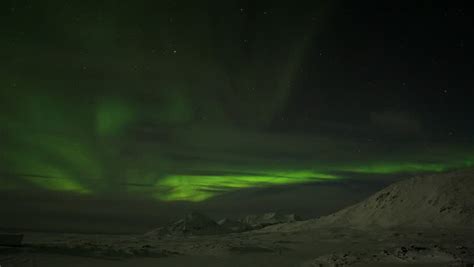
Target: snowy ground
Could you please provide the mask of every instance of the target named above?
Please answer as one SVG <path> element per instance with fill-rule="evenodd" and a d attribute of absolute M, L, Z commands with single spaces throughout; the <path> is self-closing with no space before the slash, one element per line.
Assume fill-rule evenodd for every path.
<path fill-rule="evenodd" d="M 282 223 L 256 230 L 239 233 L 214 235 L 200 235 L 196 234 L 222 233 L 222 226 L 200 214 L 192 214 L 168 227 L 156 229 L 146 234 L 129 236 L 31 233 L 26 233 L 23 247 L 14 248 L 0 247 L 0 266 L 5 267 L 113 266 L 287 266 L 398 266 L 402 265 L 419 266 L 474 266 L 474 178 L 474 170 L 407 179 L 389 186 L 363 201 L 329 216 L 311 220 Z M 253 218 L 274 223 L 278 216 L 269 212 L 268 216 Z"/>
<path fill-rule="evenodd" d="M 469 266 L 465 264 L 474 262 L 474 245 L 472 232 L 434 231 L 363 231 L 351 229 L 340 229 L 322 228 L 309 231 L 291 232 L 273 232 L 257 231 L 216 236 L 184 237 L 173 237 L 161 238 L 137 235 L 129 236 L 30 233 L 25 236 L 25 246 L 21 248 L 2 248 L 0 263 L 3 267 L 12 266 L 36 266 L 197 266 L 336 266 L 395 266 L 410 264 L 410 266 Z"/>

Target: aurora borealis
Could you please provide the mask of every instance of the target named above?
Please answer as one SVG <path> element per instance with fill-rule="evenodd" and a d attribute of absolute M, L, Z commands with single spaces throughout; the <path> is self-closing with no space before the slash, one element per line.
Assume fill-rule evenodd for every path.
<path fill-rule="evenodd" d="M 79 1 L 74 3 L 54 0 L 37 2 L 8 0 L 1 3 L 0 130 L 0 191 L 15 194 L 64 194 L 86 199 L 140 199 L 166 206 L 176 202 L 204 204 L 216 198 L 249 190 L 283 190 L 292 186 L 384 181 L 408 175 L 468 168 L 474 166 L 473 89 L 468 66 L 472 38 L 464 27 L 469 16 L 455 8 L 437 7 L 427 2 L 421 7 L 395 8 L 381 2 L 370 7 L 342 1 L 302 1 L 298 4 L 281 1 L 148 1 L 135 1 L 126 5 L 112 1 Z M 421 13 L 427 18 L 422 24 L 412 24 Z M 322 200 L 311 193 L 317 203 Z M 406 19 L 399 21 L 401 12 Z"/>
<path fill-rule="evenodd" d="M 110 190 L 146 194 L 159 201 L 203 201 L 216 195 L 245 188 L 299 183 L 322 182 L 329 180 L 350 179 L 352 174 L 380 174 L 436 172 L 473 166 L 473 157 L 469 147 L 450 147 L 448 151 L 438 148 L 431 149 L 431 154 L 418 152 L 419 147 L 397 154 L 379 154 L 376 145 L 366 145 L 367 153 L 362 157 L 352 152 L 343 150 L 355 145 L 334 138 L 327 140 L 316 140 L 311 136 L 297 137 L 247 131 L 211 129 L 198 125 L 194 127 L 184 126 L 174 126 L 172 139 L 165 142 L 152 139 L 160 135 L 153 126 L 146 130 L 140 129 L 140 118 L 147 118 L 147 113 L 117 100 L 98 102 L 90 112 L 83 113 L 82 109 L 75 110 L 67 106 L 68 98 L 56 98 L 49 96 L 36 96 L 26 95 L 23 110 L 16 112 L 17 117 L 4 118 L 7 141 L 2 154 L 3 171 L 13 177 L 5 181 L 6 190 L 36 187 L 40 189 L 85 194 L 106 194 Z M 308 158 L 297 160 L 279 158 L 280 153 L 293 155 L 308 154 Z M 319 149 L 332 151 L 322 156 L 309 150 Z M 265 157 L 270 149 L 275 156 Z M 308 143 L 313 143 L 310 149 L 304 147 Z M 187 131 L 193 132 L 189 137 Z M 157 112 L 162 112 L 158 106 Z"/>

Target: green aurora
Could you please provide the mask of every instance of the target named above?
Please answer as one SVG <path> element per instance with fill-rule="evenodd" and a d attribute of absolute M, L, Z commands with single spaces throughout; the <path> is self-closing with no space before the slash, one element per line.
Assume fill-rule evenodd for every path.
<path fill-rule="evenodd" d="M 345 80 L 344 72 L 359 77 L 360 62 L 351 67 L 339 62 L 340 69 L 330 69 L 339 61 L 355 55 L 326 56 L 326 47 L 341 46 L 340 41 L 323 45 L 320 36 L 334 24 L 333 15 L 339 1 L 311 1 L 307 8 L 289 8 L 285 5 L 271 2 L 271 12 L 264 6 L 250 6 L 254 13 L 247 16 L 238 1 L 215 2 L 208 11 L 193 2 L 186 11 L 157 0 L 152 9 L 140 5 L 123 8 L 120 12 L 106 4 L 101 8 L 84 3 L 64 5 L 60 2 L 33 14 L 22 13 L 23 24 L 12 19 L 4 31 L 11 42 L 2 42 L 6 66 L 0 73 L 0 190 L 20 192 L 30 190 L 61 192 L 90 196 L 123 193 L 165 202 L 176 201 L 198 202 L 241 189 L 340 181 L 363 175 L 382 179 L 388 175 L 439 172 L 472 167 L 474 163 L 473 146 L 448 141 L 442 146 L 437 142 L 425 142 L 423 147 L 415 142 L 398 141 L 361 144 L 351 132 L 362 118 L 369 120 L 372 111 L 359 110 L 363 98 L 370 100 L 376 95 L 376 111 L 384 106 L 380 96 L 370 91 L 360 95 L 356 88 L 351 93 L 362 99 L 353 100 L 350 92 L 343 96 L 349 103 L 361 102 L 343 111 L 340 97 L 324 102 L 323 87 L 329 100 L 331 88 L 318 80 L 330 79 L 330 84 Z M 319 120 L 337 124 L 336 118 L 345 118 L 349 134 L 343 136 L 319 133 Z M 404 122 L 414 122 L 396 117 L 387 119 L 389 126 L 404 133 Z M 318 65 L 320 60 L 328 60 L 321 67 L 302 73 L 308 63 L 308 57 Z M 304 125 L 304 129 L 293 127 L 287 120 L 289 110 L 296 114 L 297 124 Z M 311 93 L 295 98 L 297 88 L 306 88 Z M 334 86 L 349 91 L 350 81 Z M 297 83 L 305 77 L 314 82 L 305 84 Z M 368 122 L 369 134 L 358 134 L 365 137 L 374 135 Z M 331 34 L 327 40 L 340 40 Z M 326 68 L 338 74 L 325 73 Z M 89 10 L 76 15 L 76 10 Z"/>
<path fill-rule="evenodd" d="M 337 179 L 338 177 L 334 175 L 315 173 L 307 171 L 297 171 L 293 172 L 286 172 L 274 173 L 270 172 L 260 175 L 242 175 L 238 176 L 234 175 L 220 176 L 190 175 L 173 175 L 165 177 L 155 185 L 159 188 L 165 188 L 169 190 L 164 194 L 158 194 L 156 198 L 166 201 L 175 201 L 179 200 L 190 201 L 202 201 L 218 194 L 228 191 L 252 187 L 258 187 L 276 185 L 280 185 L 319 181 L 323 181 L 329 179 Z"/>
<path fill-rule="evenodd" d="M 469 147 L 453 146 L 433 149 L 429 152 L 417 152 L 418 148 L 406 149 L 384 158 L 375 146 L 362 160 L 358 155 L 341 151 L 341 141 L 330 139 L 320 143 L 328 150 L 334 149 L 337 153 L 323 157 L 313 156 L 300 162 L 292 160 L 266 159 L 266 155 L 246 156 L 256 144 L 246 143 L 245 139 L 259 135 L 255 133 L 240 138 L 231 131 L 223 131 L 214 133 L 210 130 L 199 131 L 202 126 L 182 126 L 183 122 L 193 116 L 184 101 L 176 100 L 163 107 L 155 107 L 157 117 L 148 109 L 139 110 L 131 100 L 125 101 L 118 98 L 100 99 L 92 104 L 86 103 L 84 107 L 76 109 L 77 103 L 67 104 L 72 100 L 60 95 L 41 96 L 26 94 L 15 99 L 20 107 L 13 115 L 0 117 L 4 126 L 1 156 L 2 172 L 8 177 L 1 180 L 1 190 L 22 190 L 33 188 L 49 191 L 59 191 L 87 195 L 97 195 L 120 192 L 133 195 L 147 196 L 158 201 L 183 201 L 200 202 L 225 193 L 243 189 L 306 183 L 318 183 L 351 179 L 353 174 L 378 175 L 409 173 L 441 172 L 473 166 L 474 158 Z M 173 126 L 174 145 L 168 141 L 152 141 L 137 139 L 136 131 L 140 129 L 141 122 L 150 120 L 157 120 Z M 274 155 L 293 153 L 305 149 L 306 141 L 296 141 L 297 137 L 270 137 L 259 137 L 258 143 L 274 138 L 271 143 L 262 145 L 264 150 L 271 149 Z M 13 106 L 5 105 L 3 115 Z M 182 134 L 187 130 L 193 131 L 191 135 Z M 169 110 L 186 115 L 175 115 Z M 183 159 L 171 155 L 180 154 Z"/>
<path fill-rule="evenodd" d="M 120 152 L 130 146 L 126 134 L 132 130 L 139 116 L 131 107 L 118 101 L 109 101 L 99 104 L 95 115 L 86 113 L 82 115 L 74 113 L 68 115 L 65 110 L 55 117 L 55 122 L 59 125 L 68 125 L 68 117 L 81 118 L 77 122 L 84 126 L 89 135 L 80 135 L 73 132 L 63 132 L 59 135 L 52 133 L 42 133 L 40 128 L 27 131 L 18 131 L 18 126 L 13 123 L 7 134 L 9 141 L 2 152 L 3 171 L 13 175 L 15 180 L 2 181 L 2 190 L 23 189 L 33 187 L 50 191 L 61 191 L 82 194 L 104 194 L 111 190 L 122 190 L 131 194 L 145 194 L 159 201 L 190 201 L 195 202 L 204 201 L 215 196 L 240 189 L 306 183 L 333 181 L 351 178 L 351 174 L 375 174 L 380 175 L 402 173 L 440 172 L 455 169 L 471 167 L 473 163 L 473 156 L 466 150 L 457 149 L 455 158 L 435 162 L 403 161 L 399 159 L 388 160 L 372 159 L 321 163 L 317 161 L 307 162 L 296 169 L 291 162 L 283 162 L 278 166 L 262 163 L 262 166 L 238 166 L 226 167 L 209 164 L 202 166 L 200 175 L 183 167 L 183 172 L 176 171 L 183 163 L 164 160 L 165 156 L 158 149 L 144 149 L 138 158 L 120 158 Z M 17 120 L 16 122 L 32 126 L 41 115 L 31 107 L 22 115 L 23 121 Z M 58 113 L 52 105 L 45 105 L 40 108 L 45 117 Z M 423 158 L 417 155 L 408 157 L 402 154 L 399 158 Z M 59 130 L 63 127 L 54 127 L 50 130 Z"/>

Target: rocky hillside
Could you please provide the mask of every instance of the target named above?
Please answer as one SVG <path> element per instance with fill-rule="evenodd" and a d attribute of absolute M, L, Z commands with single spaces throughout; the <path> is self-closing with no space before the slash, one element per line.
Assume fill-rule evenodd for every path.
<path fill-rule="evenodd" d="M 302 230 L 308 228 L 324 226 L 369 228 L 374 227 L 391 228 L 396 227 L 419 228 L 429 227 L 442 228 L 474 228 L 474 170 L 469 170 L 415 177 L 395 183 L 376 193 L 364 201 L 344 209 L 331 215 L 303 222 L 274 226 L 265 230 Z"/>
<path fill-rule="evenodd" d="M 192 212 L 192 213 L 185 215 L 185 217 L 177 221 L 166 226 L 157 228 L 149 232 L 145 233 L 145 235 L 159 237 L 181 235 L 213 235 L 231 233 L 236 233 L 258 229 L 270 225 L 292 222 L 299 220 L 299 216 L 292 214 L 283 214 L 276 212 L 272 212 L 259 215 L 250 215 L 240 219 L 236 220 L 225 218 L 218 221 L 217 222 L 205 215 L 197 212 Z"/>
<path fill-rule="evenodd" d="M 145 234 L 147 235 L 152 236 L 179 235 L 206 235 L 221 234 L 227 232 L 223 228 L 210 218 L 202 214 L 195 212 L 191 212 L 193 213 L 188 214 L 183 218 L 165 227 L 161 227 L 153 230 Z"/>

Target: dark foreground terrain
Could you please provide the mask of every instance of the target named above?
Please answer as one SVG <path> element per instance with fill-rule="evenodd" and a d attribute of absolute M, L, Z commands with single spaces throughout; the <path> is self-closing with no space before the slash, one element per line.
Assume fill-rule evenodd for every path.
<path fill-rule="evenodd" d="M 205 234 L 178 232 L 176 224 L 173 231 L 152 231 L 143 235 L 93 235 L 77 234 L 25 233 L 22 246 L 3 246 L 0 250 L 0 263 L 2 267 L 78 266 L 261 266 L 397 266 L 410 264 L 410 266 L 474 266 L 473 190 L 474 176 L 471 170 L 409 179 L 389 186 L 362 202 L 329 216 L 311 220 L 280 223 L 258 229 L 243 230 L 231 233 L 209 231 Z M 185 225 L 189 230 L 191 226 L 189 220 L 187 225 L 180 222 L 179 226 Z M 212 222 L 200 227 L 218 226 Z"/>

